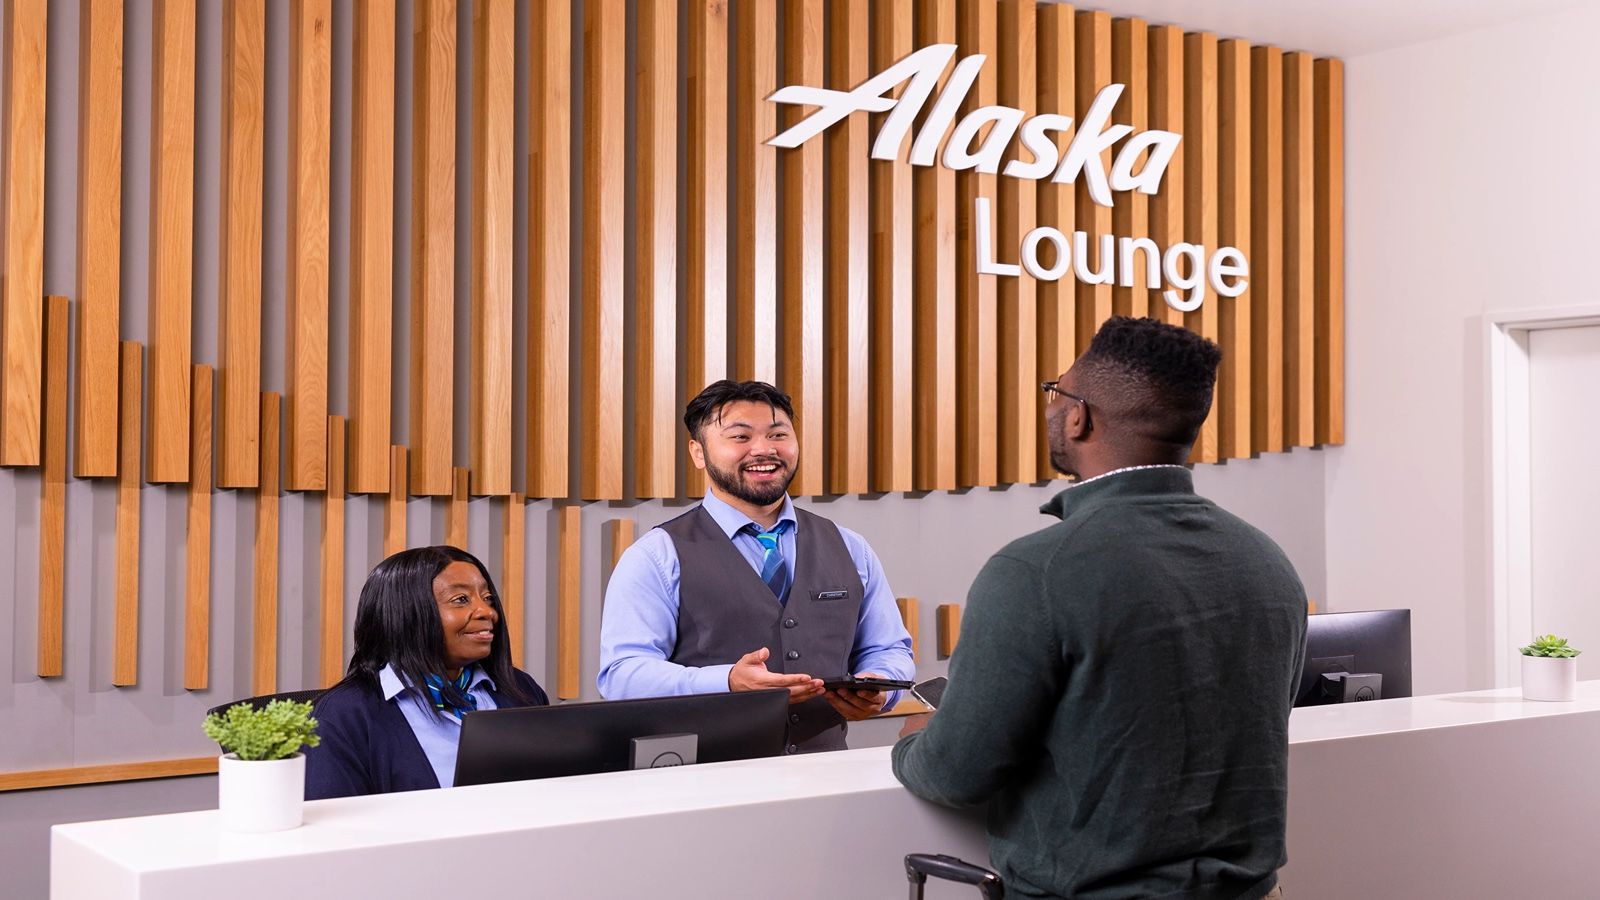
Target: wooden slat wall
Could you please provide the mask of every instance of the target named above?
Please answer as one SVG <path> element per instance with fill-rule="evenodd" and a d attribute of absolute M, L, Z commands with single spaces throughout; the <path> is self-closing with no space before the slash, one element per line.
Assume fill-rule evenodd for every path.
<path fill-rule="evenodd" d="M 799 467 L 789 488 L 794 495 L 812 495 L 824 492 L 824 385 L 823 370 L 824 213 L 823 144 L 816 140 L 784 153 L 779 168 L 782 181 L 784 220 L 781 247 L 781 334 L 780 385 L 793 398 L 795 431 L 799 439 Z M 787 0 L 783 11 L 785 40 L 781 55 L 786 84 L 824 84 L 824 21 L 822 0 Z M 780 128 L 792 125 L 801 115 L 797 108 L 789 105 L 781 114 Z"/>
<path fill-rule="evenodd" d="M 1284 234 L 1285 446 L 1312 446 L 1315 440 L 1315 364 L 1314 153 L 1313 59 L 1306 53 L 1284 54 Z"/>
<path fill-rule="evenodd" d="M 64 611 L 66 479 L 67 473 L 68 355 L 69 304 L 65 296 L 46 297 L 43 369 L 44 376 L 41 493 L 39 517 L 39 621 L 37 673 L 41 678 L 63 675 L 63 617 Z"/>
<path fill-rule="evenodd" d="M 79 477 L 118 475 L 118 385 L 120 314 L 123 0 L 85 0 L 80 9 L 78 298 L 74 423 L 76 472 Z M 28 349 L 26 367 L 33 382 L 32 441 L 37 442 L 38 345 Z M 35 447 L 29 465 L 38 462 Z"/>
<path fill-rule="evenodd" d="M 1076 288 L 1078 317 L 1076 336 L 1079 352 L 1085 349 L 1100 325 L 1113 314 L 1112 285 L 1106 275 L 1114 276 L 1114 260 L 1104 253 L 1103 236 L 1113 234 L 1112 208 L 1096 204 L 1089 195 L 1085 179 L 1079 178 L 1076 187 L 1076 227 L 1090 235 L 1082 254 L 1074 244 L 1074 269 L 1080 273 L 1098 273 L 1099 285 L 1081 279 Z M 1089 109 L 1100 90 L 1112 82 L 1112 24 L 1108 13 L 1093 11 L 1081 11 L 1076 14 L 1075 80 L 1076 102 L 1072 108 L 1081 111 Z M 1109 150 L 1103 154 L 1103 165 L 1108 173 L 1112 164 Z"/>
<path fill-rule="evenodd" d="M 462 549 L 468 548 L 468 507 L 470 483 L 470 470 L 462 467 L 453 468 L 453 489 L 447 504 L 446 525 L 444 543 Z"/>
<path fill-rule="evenodd" d="M 1252 310 L 1252 449 L 1257 452 L 1281 452 L 1284 448 L 1285 427 L 1284 276 L 1284 154 L 1283 53 L 1276 47 L 1252 48 L 1251 104 L 1252 108 L 1252 152 L 1251 287 L 1239 302 L 1249 300 Z"/>
<path fill-rule="evenodd" d="M 610 575 L 614 570 L 624 551 L 634 543 L 636 535 L 636 522 L 631 519 L 613 519 L 606 522 L 607 538 L 609 545 L 609 550 L 605 572 L 605 579 L 608 584 Z"/>
<path fill-rule="evenodd" d="M 154 38 L 151 126 L 149 296 L 147 300 L 150 374 L 147 474 L 151 482 L 184 482 L 189 480 L 190 430 L 194 203 L 196 6 L 191 0 L 156 0 L 153 6 Z"/>
<path fill-rule="evenodd" d="M 114 623 L 112 685 L 130 686 L 137 684 L 139 663 L 140 568 L 141 446 L 143 376 L 143 354 L 141 344 L 123 341 L 120 346 L 120 364 L 119 443 L 115 534 Z"/>
<path fill-rule="evenodd" d="M 916 490 L 946 490 L 956 488 L 956 208 L 955 173 L 941 166 L 917 167 L 913 176 L 915 229 L 914 248 L 914 391 L 916 444 L 915 483 Z M 956 42 L 955 0 L 917 0 L 915 20 L 916 45 Z M 937 93 L 948 82 L 948 71 L 941 76 Z"/>
<path fill-rule="evenodd" d="M 408 492 L 408 468 L 407 464 L 408 448 L 402 445 L 391 445 L 389 466 L 390 482 L 384 503 L 383 526 L 383 554 L 385 558 L 407 548 L 407 520 L 406 507 Z"/>
<path fill-rule="evenodd" d="M 390 3 L 359 3 L 353 9 L 352 127 L 349 271 L 350 275 L 349 348 L 347 368 L 348 416 L 348 489 L 355 493 L 382 493 L 388 489 L 391 439 L 391 365 L 394 221 L 395 9 Z"/>
<path fill-rule="evenodd" d="M 1213 254 L 1218 246 L 1237 247 L 1248 261 L 1251 257 L 1251 65 L 1249 44 L 1229 39 L 1218 44 L 1218 117 L 1217 244 L 1207 248 Z M 1211 291 L 1207 303 L 1218 307 L 1219 341 L 1223 355 L 1214 403 L 1218 411 L 1219 454 L 1222 459 L 1248 458 L 1251 454 L 1252 428 L 1252 307 L 1247 297 L 1223 298 Z"/>
<path fill-rule="evenodd" d="M 911 168 L 900 161 L 870 160 L 871 224 L 869 271 L 871 320 L 872 464 L 871 484 L 874 491 L 907 491 L 913 488 L 914 405 L 913 352 L 913 233 L 915 226 Z M 911 0 L 882 0 L 870 5 L 870 70 L 877 72 L 910 53 L 913 47 L 913 8 Z M 872 116 L 870 135 L 875 136 L 888 114 Z"/>
<path fill-rule="evenodd" d="M 1218 82 L 1216 35 L 1211 33 L 1186 34 L 1184 58 L 1185 115 L 1183 135 L 1185 175 L 1185 232 L 1187 241 L 1212 249 L 1217 246 L 1218 128 L 1217 108 Z M 1219 403 L 1214 402 L 1191 453 L 1191 459 L 1200 462 L 1217 462 L 1220 458 Z M 1219 308 L 1223 302 L 1213 294 L 1198 309 L 1185 314 L 1185 326 L 1213 341 L 1219 338 Z"/>
<path fill-rule="evenodd" d="M 502 572 L 499 584 L 505 620 L 502 625 L 509 639 L 513 665 L 523 666 L 525 638 L 525 600 L 527 587 L 525 538 L 526 532 L 526 506 L 524 494 L 511 493 L 504 500 L 502 539 Z"/>
<path fill-rule="evenodd" d="M 937 653 L 939 659 L 947 659 L 952 656 L 959 640 L 962 608 L 955 604 L 940 604 L 936 610 L 937 640 Z"/>
<path fill-rule="evenodd" d="M 677 247 L 678 5 L 676 0 L 646 0 L 639 5 L 636 95 L 638 99 L 636 150 L 637 169 L 636 276 L 633 316 L 636 339 L 632 365 L 634 497 L 675 497 L 677 449 Z"/>
<path fill-rule="evenodd" d="M 346 419 L 341 416 L 330 416 L 328 421 L 327 474 L 326 490 L 323 500 L 322 530 L 320 547 L 319 586 L 320 617 L 319 624 L 319 673 L 321 686 L 331 686 L 341 678 L 344 669 L 345 525 L 346 472 L 344 463 L 347 437 Z"/>
<path fill-rule="evenodd" d="M 581 547 L 582 508 L 574 503 L 556 507 L 558 543 L 557 562 L 557 588 L 556 697 L 561 700 L 576 699 L 580 692 L 581 670 Z"/>
<path fill-rule="evenodd" d="M 778 179 L 777 150 L 764 142 L 777 132 L 777 107 L 766 99 L 777 87 L 777 2 L 773 0 L 750 0 L 730 5 L 736 38 L 732 45 L 735 135 L 734 150 L 735 196 L 733 319 L 735 324 L 732 376 L 736 378 L 777 382 L 777 303 Z M 691 386 L 691 394 L 705 385 Z"/>
<path fill-rule="evenodd" d="M 581 441 L 584 446 L 581 495 L 589 499 L 618 499 L 622 497 L 623 465 L 622 347 L 623 339 L 623 239 L 626 136 L 625 80 L 626 3 L 622 0 L 593 0 L 584 7 L 584 138 L 587 148 L 583 161 L 582 357 Z"/>
<path fill-rule="evenodd" d="M 1045 111 L 1076 109 L 1076 29 L 1074 9 L 1066 4 L 1041 5 L 1037 14 L 1038 48 L 1038 110 Z M 1037 290 L 1038 308 L 1037 372 L 1041 381 L 1057 378 L 1069 368 L 1077 353 L 1076 281 L 1067 276 L 1059 281 L 1039 283 Z M 1038 183 L 1038 222 L 1051 225 L 1069 236 L 1076 229 L 1076 187 L 1047 179 Z M 1037 429 L 1035 480 L 1045 480 L 1057 475 L 1050 461 L 1047 428 Z M 1064 153 L 1071 134 L 1055 136 L 1059 153 Z"/>
<path fill-rule="evenodd" d="M 284 485 L 291 490 L 323 490 L 326 484 L 329 350 L 329 262 L 332 8 L 330 0 L 294 0 L 291 6 L 290 39 L 290 103 L 289 216 L 286 336 L 286 365 L 288 384 L 284 422 Z"/>
<path fill-rule="evenodd" d="M 1149 28 L 1150 51 L 1148 56 L 1150 103 L 1149 109 L 1150 127 L 1182 134 L 1185 128 L 1184 49 L 1184 34 L 1180 27 L 1166 25 Z M 1148 201 L 1150 235 L 1160 247 L 1166 248 L 1185 240 L 1186 156 L 1187 137 L 1179 145 L 1166 171 L 1162 190 Z M 1159 287 L 1150 298 L 1152 315 L 1170 324 L 1184 325 L 1184 313 L 1167 304 Z"/>
<path fill-rule="evenodd" d="M 417 0 L 414 10 L 414 40 L 411 265 L 410 377 L 408 451 L 410 465 L 409 490 L 417 495 L 446 496 L 452 489 L 454 370 L 454 309 L 457 45 L 457 0 Z"/>
<path fill-rule="evenodd" d="M 218 350 L 217 486 L 227 488 L 255 487 L 259 476 L 259 462 L 262 290 L 265 38 L 264 0 L 225 0 L 224 13 L 222 102 L 222 193 L 219 239 L 221 254 L 219 273 L 220 304 Z"/>
<path fill-rule="evenodd" d="M 871 199 L 868 177 L 870 147 L 867 117 L 855 115 L 826 133 L 824 146 L 827 184 L 826 327 L 827 448 L 827 492 L 836 494 L 863 493 L 869 488 L 869 400 L 872 395 L 868 358 L 870 221 Z M 827 86 L 847 91 L 869 76 L 869 6 L 847 0 L 832 0 L 828 6 Z"/>
<path fill-rule="evenodd" d="M 534 4 L 533 47 L 529 87 L 530 114 L 528 300 L 528 370 L 525 492 L 528 497 L 563 497 L 569 495 L 568 446 L 569 437 L 570 233 L 571 5 L 564 3 Z"/>
<path fill-rule="evenodd" d="M 997 478 L 1000 483 L 1028 482 L 1037 479 L 1039 404 L 1037 283 L 1032 277 L 998 278 L 998 437 Z M 1027 111 L 1038 111 L 1037 20 L 1035 0 L 1000 0 L 998 27 L 998 102 Z M 998 179 L 997 241 L 1002 257 L 1009 260 L 1038 219 L 1039 185 L 1031 180 L 1003 177 Z M 1005 155 L 1007 162 L 1020 156 L 1014 148 Z"/>
<path fill-rule="evenodd" d="M 997 484 L 998 443 L 997 290 L 996 278 L 979 275 L 974 264 L 980 239 L 975 218 L 975 203 L 981 198 L 988 202 L 992 217 L 1004 218 L 998 206 L 996 176 L 968 170 L 956 174 L 957 334 L 957 481 L 962 487 Z M 962 55 L 981 53 L 994 60 L 997 49 L 997 9 L 991 0 L 957 4 L 957 31 Z M 998 96 L 996 65 L 984 65 L 961 107 L 963 115 L 996 103 Z"/>
<path fill-rule="evenodd" d="M 918 602 L 916 598 L 908 597 L 901 597 L 896 600 L 897 605 L 903 624 L 911 638 L 913 659 L 916 658 L 919 645 L 919 619 Z"/>
<path fill-rule="evenodd" d="M 1126 87 L 1113 113 L 1114 123 L 1132 125 L 1135 135 L 1150 128 L 1149 27 L 1144 20 L 1120 18 L 1112 22 L 1112 68 L 1114 81 Z M 1114 230 L 1119 239 L 1149 237 L 1149 197 L 1138 190 L 1117 194 L 1112 213 Z M 1141 253 L 1132 269 L 1132 286 L 1122 287 L 1122 271 L 1112 292 L 1113 310 L 1118 315 L 1141 317 L 1147 316 L 1154 295 L 1145 285 L 1145 254 Z"/>
<path fill-rule="evenodd" d="M 725 0 L 688 0 L 686 156 L 686 283 L 683 314 L 682 403 L 727 373 L 727 319 L 728 169 L 726 132 L 728 123 L 728 12 Z M 705 474 L 687 462 L 687 450 L 679 462 L 685 474 L 685 496 L 700 496 L 705 490 Z"/>
<path fill-rule="evenodd" d="M 40 356 L 43 315 L 45 114 L 48 29 L 47 0 L 12 0 L 4 5 L 4 78 L 3 167 L 0 171 L 0 260 L 4 266 L 4 290 L 0 308 L 0 465 L 38 465 L 40 458 L 40 396 L 43 365 Z"/>
<path fill-rule="evenodd" d="M 516 68 L 515 5 L 508 3 L 476 3 L 473 8 L 474 25 L 473 64 L 473 180 L 470 415 L 469 448 L 472 493 L 481 495 L 510 493 L 512 485 L 513 288 L 516 246 L 514 232 L 515 116 L 505 116 L 505 110 L 515 108 Z"/>
<path fill-rule="evenodd" d="M 1343 202 L 1344 170 L 1344 63 L 1336 59 L 1317 59 L 1314 69 L 1314 179 L 1315 312 L 1316 393 L 1315 440 L 1316 444 L 1342 444 L 1344 440 L 1344 231 Z"/>
<path fill-rule="evenodd" d="M 256 498 L 254 561 L 254 594 L 252 632 L 252 693 L 257 696 L 277 692 L 278 618 L 279 583 L 278 579 L 280 502 L 281 399 L 275 391 L 261 394 L 261 435 L 260 470 Z"/>
<path fill-rule="evenodd" d="M 191 418 L 189 431 L 191 436 L 187 510 L 184 640 L 184 685 L 186 690 L 203 690 L 209 685 L 209 642 L 211 599 L 210 589 L 214 431 L 213 426 L 214 372 L 210 365 L 193 365 L 191 377 Z"/>

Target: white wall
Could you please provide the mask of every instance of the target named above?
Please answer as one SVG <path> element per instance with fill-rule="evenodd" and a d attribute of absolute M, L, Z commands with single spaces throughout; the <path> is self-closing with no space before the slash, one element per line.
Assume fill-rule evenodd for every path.
<path fill-rule="evenodd" d="M 1413 609 L 1415 690 L 1420 694 L 1488 686 L 1492 677 L 1486 529 L 1487 502 L 1483 314 L 1595 302 L 1595 282 L 1578 274 L 1594 257 L 1600 184 L 1590 160 L 1600 141 L 1600 60 L 1591 39 L 1600 29 L 1600 8 L 1590 7 L 1346 60 L 1347 443 L 1326 453 L 1326 555 L 1330 606 L 1336 610 L 1407 605 Z"/>

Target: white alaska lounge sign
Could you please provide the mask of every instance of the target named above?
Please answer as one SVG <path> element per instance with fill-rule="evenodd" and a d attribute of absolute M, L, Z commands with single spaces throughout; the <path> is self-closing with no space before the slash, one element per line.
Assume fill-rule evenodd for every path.
<path fill-rule="evenodd" d="M 1108 124 L 1124 85 L 1106 85 L 1075 124 L 1073 117 L 1050 112 L 1028 117 L 1019 108 L 986 105 L 954 121 L 987 58 L 978 54 L 961 58 L 912 141 L 908 162 L 918 166 L 934 166 L 940 143 L 950 133 L 940 164 L 949 169 L 1065 183 L 1083 181 L 1089 197 L 1100 206 L 1112 206 L 1114 192 L 1156 193 L 1182 138 L 1178 133 L 1153 129 L 1134 134 L 1131 126 Z M 1206 247 L 1180 241 L 1163 252 L 1151 239 L 1100 235 L 1098 272 L 1089 266 L 1089 234 L 1080 230 L 1069 236 L 1045 224 L 1027 233 L 1020 248 L 1020 264 L 999 262 L 994 255 L 989 199 L 978 197 L 972 214 L 978 238 L 975 265 L 980 273 L 1018 277 L 1024 268 L 1036 279 L 1055 281 L 1071 272 L 1082 283 L 1134 286 L 1136 252 L 1144 253 L 1144 288 L 1168 284 L 1163 299 L 1176 310 L 1191 311 L 1201 306 L 1207 283 L 1220 296 L 1237 297 L 1247 288 L 1248 263 L 1240 249 L 1222 246 L 1208 256 Z M 856 112 L 889 113 L 872 144 L 871 158 L 893 161 L 957 50 L 956 44 L 936 44 L 919 49 L 847 92 L 800 85 L 783 87 L 768 97 L 772 102 L 818 108 L 767 142 L 779 148 L 795 148 Z M 1023 152 L 1002 168 L 1003 155 L 1019 134 Z M 1101 155 L 1126 138 L 1107 173 Z M 1040 250 L 1045 243 L 1053 245 L 1052 264 L 1045 266 Z M 1063 154 L 1054 135 L 1074 132 Z M 884 95 L 900 84 L 907 85 L 898 98 Z"/>

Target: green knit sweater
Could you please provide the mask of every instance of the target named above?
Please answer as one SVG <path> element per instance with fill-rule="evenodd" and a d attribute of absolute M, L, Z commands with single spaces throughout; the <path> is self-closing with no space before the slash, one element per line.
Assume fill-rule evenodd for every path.
<path fill-rule="evenodd" d="M 1066 489 L 1042 509 L 1063 521 L 1013 542 L 991 557 L 972 585 L 943 703 L 924 730 L 900 741 L 893 750 L 894 773 L 915 795 L 952 807 L 986 803 L 992 863 L 1004 877 L 1009 895 L 1084 898 L 1258 898 L 1270 891 L 1286 858 L 1287 723 L 1303 652 L 1307 603 L 1301 583 L 1281 549 L 1261 532 L 1194 493 L 1191 472 L 1179 467 L 1159 467 L 1118 472 Z"/>

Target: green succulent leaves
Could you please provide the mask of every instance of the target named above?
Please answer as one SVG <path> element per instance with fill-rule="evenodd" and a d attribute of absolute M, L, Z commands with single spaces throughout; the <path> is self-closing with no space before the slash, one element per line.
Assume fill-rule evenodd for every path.
<path fill-rule="evenodd" d="M 221 713 L 208 715 L 202 724 L 204 733 L 240 760 L 267 761 L 289 758 L 303 747 L 317 747 L 321 739 L 315 732 L 318 723 L 311 715 L 312 703 L 276 699 L 259 710 L 253 709 L 248 702 L 233 705 Z"/>
<path fill-rule="evenodd" d="M 1569 647 L 1567 639 L 1558 637 L 1553 634 L 1548 634 L 1543 636 L 1539 636 L 1529 645 L 1520 648 L 1520 653 L 1525 656 L 1564 659 L 1577 657 L 1582 651 Z"/>

